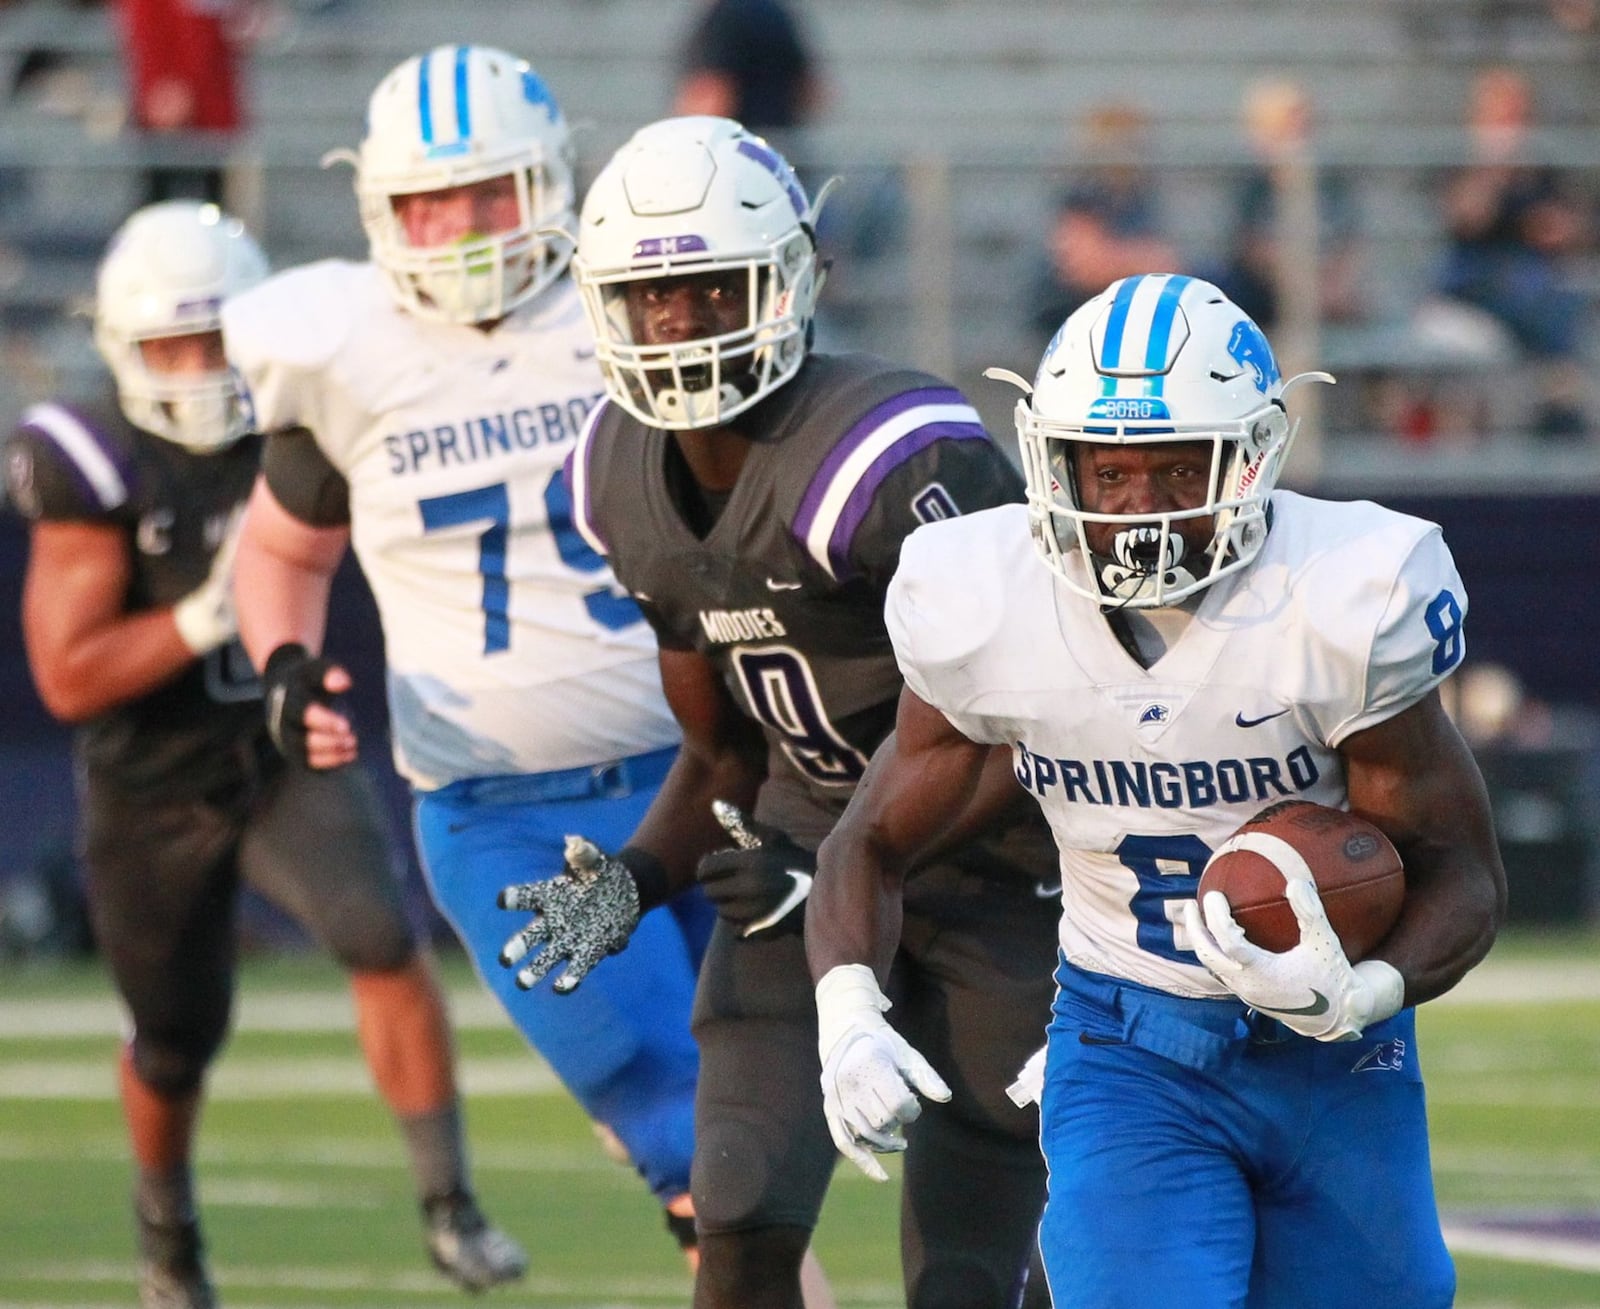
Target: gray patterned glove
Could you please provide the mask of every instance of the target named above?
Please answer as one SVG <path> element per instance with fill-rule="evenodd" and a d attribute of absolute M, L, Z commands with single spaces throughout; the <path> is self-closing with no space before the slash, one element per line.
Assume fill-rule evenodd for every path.
<path fill-rule="evenodd" d="M 572 991 L 598 962 L 624 948 L 641 915 L 641 894 L 633 873 L 622 859 L 606 854 L 584 837 L 571 835 L 566 838 L 565 871 L 553 878 L 505 887 L 498 896 L 499 908 L 535 913 L 532 923 L 507 941 L 500 954 L 501 966 L 511 967 L 531 954 L 529 961 L 516 972 L 516 984 L 529 990 L 564 960 L 567 967 L 553 984 L 558 994 Z"/>

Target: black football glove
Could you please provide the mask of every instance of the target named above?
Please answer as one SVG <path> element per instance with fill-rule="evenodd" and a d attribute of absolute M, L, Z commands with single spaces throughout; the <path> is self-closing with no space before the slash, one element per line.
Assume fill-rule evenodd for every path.
<path fill-rule="evenodd" d="M 338 698 L 324 688 L 324 679 L 334 662 L 312 654 L 300 643 L 289 642 L 280 645 L 271 652 L 261 672 L 267 728 L 271 741 L 289 762 L 308 768 L 308 735 L 305 723 L 306 710 L 313 704 L 334 706 Z"/>
<path fill-rule="evenodd" d="M 507 941 L 498 960 L 507 968 L 527 959 L 514 978 L 520 989 L 531 989 L 562 961 L 567 967 L 553 984 L 559 994 L 572 991 L 599 961 L 624 949 L 643 912 L 665 898 L 664 874 L 652 856 L 628 846 L 613 857 L 585 838 L 571 835 L 566 838 L 564 872 L 548 879 L 504 887 L 496 903 L 504 909 L 534 912 L 534 921 Z"/>
<path fill-rule="evenodd" d="M 736 806 L 717 799 L 711 807 L 718 820 L 735 844 L 734 848 L 716 851 L 700 859 L 695 877 L 722 918 L 738 928 L 743 938 L 766 939 L 802 930 L 805 901 L 811 889 L 817 859 L 780 831 L 747 819 Z"/>

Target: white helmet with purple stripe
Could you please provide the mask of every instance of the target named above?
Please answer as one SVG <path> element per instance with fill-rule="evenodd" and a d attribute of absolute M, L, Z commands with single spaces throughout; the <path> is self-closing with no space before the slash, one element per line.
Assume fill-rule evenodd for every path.
<path fill-rule="evenodd" d="M 94 343 L 114 375 L 121 411 L 134 426 L 194 450 L 208 452 L 228 446 L 248 432 L 250 417 L 236 374 L 225 366 L 199 373 L 165 373 L 147 365 L 142 342 L 221 332 L 221 304 L 268 276 L 266 256 L 240 220 L 207 203 L 179 198 L 146 206 L 131 214 L 114 233 L 96 273 Z"/>
<path fill-rule="evenodd" d="M 582 210 L 573 267 L 597 341 L 597 355 L 611 399 L 643 422 L 664 429 L 709 428 L 725 423 L 791 379 L 805 360 L 821 276 L 813 227 L 822 199 L 810 204 L 790 165 L 770 145 L 729 119 L 693 116 L 662 120 L 640 130 L 617 151 L 589 189 Z M 661 278 L 744 271 L 745 320 L 734 330 L 668 344 L 636 343 L 628 309 L 628 287 Z"/>
<path fill-rule="evenodd" d="M 1070 314 L 1047 348 L 1032 386 L 999 370 L 1030 394 L 1016 406 L 1016 423 L 1035 543 L 1052 569 L 1075 591 L 1110 607 L 1152 608 L 1175 604 L 1249 564 L 1259 552 L 1268 532 L 1267 507 L 1295 433 L 1282 397 L 1302 380 L 1334 381 L 1326 373 L 1305 373 L 1284 382 L 1272 350 L 1258 325 L 1214 285 L 1187 275 L 1153 274 L 1123 278 Z M 1075 444 L 1159 445 L 1209 441 L 1212 451 L 1206 502 L 1193 509 L 1139 516 L 1089 512 L 1083 509 L 1071 454 Z M 1214 517 L 1212 540 L 1204 551 L 1190 550 L 1175 523 Z M 1084 525 L 1109 522 L 1118 525 L 1111 556 L 1092 554 Z"/>
<path fill-rule="evenodd" d="M 382 79 L 370 98 L 364 135 L 358 151 L 336 150 L 323 160 L 354 163 L 360 216 L 375 260 L 401 307 L 424 318 L 463 323 L 492 322 L 534 297 L 564 272 L 570 257 L 575 194 L 570 136 L 559 105 L 527 62 L 499 49 L 474 45 L 445 45 L 406 60 Z M 395 211 L 394 197 L 459 187 L 501 176 L 514 178 L 520 219 L 512 230 L 488 234 L 474 233 L 443 246 L 413 247 Z"/>

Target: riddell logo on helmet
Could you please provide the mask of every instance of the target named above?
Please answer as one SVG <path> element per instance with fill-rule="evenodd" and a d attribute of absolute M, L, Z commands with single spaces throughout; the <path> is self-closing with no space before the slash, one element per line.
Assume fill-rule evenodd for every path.
<path fill-rule="evenodd" d="M 1264 459 L 1258 459 L 1247 466 L 1241 475 L 1238 490 L 1241 495 L 1249 489 L 1257 478 L 1264 464 Z"/>

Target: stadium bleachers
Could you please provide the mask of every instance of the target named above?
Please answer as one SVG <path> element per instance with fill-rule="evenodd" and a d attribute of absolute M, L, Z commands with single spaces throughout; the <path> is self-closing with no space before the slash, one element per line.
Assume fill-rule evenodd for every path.
<path fill-rule="evenodd" d="M 1014 297 L 1043 229 L 1057 172 L 1070 161 L 1072 124 L 1087 107 L 1114 98 L 1138 103 L 1152 118 L 1155 161 L 1166 173 L 1174 230 L 1186 257 L 1212 254 L 1224 236 L 1226 171 L 1246 158 L 1237 123 L 1241 89 L 1266 72 L 1301 79 L 1319 106 L 1321 151 L 1329 162 L 1362 165 L 1361 194 L 1371 246 L 1375 317 L 1393 325 L 1421 292 L 1438 238 L 1423 166 L 1445 163 L 1461 148 L 1456 129 L 1468 79 L 1484 60 L 1510 57 L 1535 70 L 1552 154 L 1600 163 L 1586 132 L 1596 73 L 1593 40 L 1557 30 L 1543 4 L 1482 6 L 1462 0 L 1291 0 L 1099 1 L 1070 7 L 1034 0 L 999 5 L 978 0 L 801 0 L 800 7 L 825 63 L 832 95 L 822 122 L 790 145 L 798 159 L 847 176 L 839 212 L 859 213 L 886 176 L 908 193 L 917 247 L 873 267 L 843 259 L 832 291 L 843 341 L 912 357 L 972 382 L 986 362 L 1025 364 L 1039 346 L 1021 327 Z M 254 130 L 230 149 L 238 207 L 253 220 L 276 263 L 362 252 L 346 171 L 317 168 L 326 150 L 354 142 L 361 104 L 382 73 L 409 52 L 446 40 L 488 41 L 528 54 L 556 88 L 575 124 L 584 176 L 637 124 L 670 104 L 676 43 L 694 11 L 692 0 L 571 0 L 510 10 L 493 0 L 454 0 L 448 9 L 414 0 L 342 0 L 322 7 L 281 6 L 282 21 L 250 58 Z M 131 207 L 140 143 L 115 130 L 123 76 L 106 10 L 53 0 L 19 0 L 0 11 L 0 70 L 14 70 L 26 50 L 59 50 L 81 79 L 83 104 L 72 114 L 16 97 L 0 122 L 0 163 L 32 178 L 32 192 L 0 228 L 0 331 L 36 365 L 0 390 L 2 420 L 42 381 L 71 389 L 92 371 L 82 354 L 82 328 L 50 318 L 88 293 L 92 245 Z M 1342 343 L 1350 363 L 1385 348 L 1382 333 Z"/>

